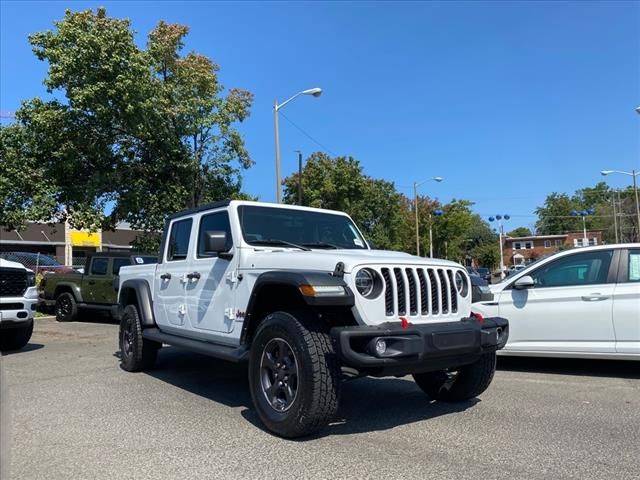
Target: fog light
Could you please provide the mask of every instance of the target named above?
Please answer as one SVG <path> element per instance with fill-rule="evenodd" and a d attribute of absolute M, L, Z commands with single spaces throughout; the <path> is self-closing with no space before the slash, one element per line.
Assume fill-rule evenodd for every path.
<path fill-rule="evenodd" d="M 387 346 L 386 345 L 386 341 L 383 339 L 378 339 L 375 344 L 375 348 L 376 354 L 380 356 L 384 354 L 386 350 Z"/>

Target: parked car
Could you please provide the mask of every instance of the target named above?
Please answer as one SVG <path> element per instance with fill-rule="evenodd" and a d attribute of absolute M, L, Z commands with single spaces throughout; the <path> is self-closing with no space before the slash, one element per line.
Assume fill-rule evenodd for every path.
<path fill-rule="evenodd" d="M 152 368 L 162 344 L 169 344 L 233 362 L 248 361 L 249 388 L 258 417 L 269 430 L 286 438 L 311 434 L 326 425 L 337 412 L 342 379 L 360 376 L 412 375 L 418 386 L 433 400 L 460 402 L 477 396 L 490 385 L 495 369 L 495 352 L 506 342 L 509 322 L 500 318 L 481 318 L 472 314 L 469 276 L 458 263 L 388 251 L 372 250 L 349 216 L 341 212 L 255 202 L 225 201 L 177 213 L 167 220 L 159 264 L 128 266 L 121 269 L 119 299 L 121 368 L 130 372 Z"/>
<path fill-rule="evenodd" d="M 500 353 L 504 355 L 555 357 L 628 359 L 640 360 L 640 243 L 587 247 L 564 251 L 537 261 L 490 288 L 494 296 L 493 300 L 473 304 L 474 311 L 490 316 L 508 317 L 510 330 L 508 343 Z"/>
<path fill-rule="evenodd" d="M 30 340 L 33 329 L 33 319 L 36 308 L 38 296 L 35 286 L 35 273 L 25 267 L 20 263 L 8 261 L 0 257 L 0 351 L 18 350 L 24 347 Z"/>
<path fill-rule="evenodd" d="M 489 268 L 481 267 L 477 267 L 476 271 L 480 277 L 481 277 L 488 282 L 491 282 L 491 272 Z"/>
<path fill-rule="evenodd" d="M 117 302 L 117 291 L 113 279 L 118 276 L 121 266 L 157 262 L 157 257 L 144 254 L 133 254 L 126 252 L 100 252 L 87 257 L 83 273 L 78 272 L 50 275 L 45 276 L 41 283 L 41 302 L 46 307 L 54 307 L 55 314 L 58 321 L 72 321 L 76 319 L 80 310 L 99 310 L 111 313 L 111 309 Z"/>
<path fill-rule="evenodd" d="M 47 255 L 29 252 L 4 252 L 0 254 L 0 258 L 10 261 L 19 263 L 31 270 L 37 273 L 69 273 L 74 272 L 73 268 L 63 265 L 53 258 Z"/>

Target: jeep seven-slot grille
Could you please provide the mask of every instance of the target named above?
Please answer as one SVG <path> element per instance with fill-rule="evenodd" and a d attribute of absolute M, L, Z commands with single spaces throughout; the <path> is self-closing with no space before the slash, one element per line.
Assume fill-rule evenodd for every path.
<path fill-rule="evenodd" d="M 0 297 L 9 297 L 22 296 L 25 292 L 28 286 L 27 273 L 24 269 L 0 268 Z"/>
<path fill-rule="evenodd" d="M 387 317 L 408 315 L 413 316 L 424 316 L 457 313 L 458 309 L 458 298 L 454 279 L 456 274 L 453 270 L 445 269 L 419 268 L 381 268 L 381 273 L 384 284 L 385 313 Z"/>

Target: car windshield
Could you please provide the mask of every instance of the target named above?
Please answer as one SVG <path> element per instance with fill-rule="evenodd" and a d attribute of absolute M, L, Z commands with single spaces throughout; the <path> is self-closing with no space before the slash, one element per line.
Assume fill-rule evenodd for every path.
<path fill-rule="evenodd" d="M 22 263 L 27 263 L 31 264 L 35 266 L 37 262 L 37 264 L 41 266 L 54 266 L 58 267 L 62 265 L 53 258 L 46 255 L 42 255 L 26 253 L 20 254 L 18 253 L 14 255 L 18 261 Z"/>
<path fill-rule="evenodd" d="M 344 215 L 302 210 L 283 208 L 242 205 L 238 209 L 242 233 L 245 241 L 251 245 L 269 245 L 294 246 L 313 249 L 368 249 L 367 244 L 350 218 Z"/>

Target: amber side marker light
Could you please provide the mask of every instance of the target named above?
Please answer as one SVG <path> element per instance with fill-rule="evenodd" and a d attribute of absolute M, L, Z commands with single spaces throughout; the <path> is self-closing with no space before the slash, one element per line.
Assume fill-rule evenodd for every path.
<path fill-rule="evenodd" d="M 314 286 L 310 285 L 303 285 L 298 288 L 302 294 L 306 296 L 316 297 L 323 296 L 327 296 L 346 295 L 345 287 L 337 285 L 333 286 L 329 285 L 325 286 L 319 285 Z"/>

